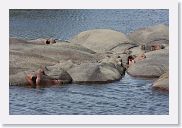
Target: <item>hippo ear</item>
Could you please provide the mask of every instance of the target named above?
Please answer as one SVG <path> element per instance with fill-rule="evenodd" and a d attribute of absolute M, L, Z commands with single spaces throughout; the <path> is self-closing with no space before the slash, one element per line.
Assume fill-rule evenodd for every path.
<path fill-rule="evenodd" d="M 54 39 L 53 42 L 53 44 L 54 42 L 55 44 L 57 39 Z"/>
<path fill-rule="evenodd" d="M 45 71 L 46 71 L 50 70 L 46 67 L 48 66 L 41 65 L 40 68 L 41 69 Z"/>
<path fill-rule="evenodd" d="M 60 40 L 56 38 L 55 40 L 54 38 L 54 43 L 55 43 Z"/>
<path fill-rule="evenodd" d="M 57 39 L 51 38 L 48 39 L 50 43 L 51 44 L 57 43 L 56 42 Z"/>

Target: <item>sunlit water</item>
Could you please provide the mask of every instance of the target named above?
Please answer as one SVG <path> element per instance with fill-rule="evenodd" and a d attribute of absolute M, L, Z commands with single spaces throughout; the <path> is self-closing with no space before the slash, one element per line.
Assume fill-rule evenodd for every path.
<path fill-rule="evenodd" d="M 125 115 L 154 115 L 169 114 L 169 96 L 167 92 L 164 92 L 153 90 L 151 86 L 154 80 L 148 80 L 133 78 L 126 74 L 124 78 L 116 82 L 108 84 L 96 85 L 98 84 L 90 85 L 81 85 L 73 84 L 56 87 L 57 86 L 41 89 L 33 89 L 21 87 L 10 87 L 10 114 L 21 115 L 23 114 L 28 115 L 36 114 L 37 115 L 48 115 L 52 114 L 54 115 L 67 114 L 65 115 L 74 114 L 95 114 L 104 115 L 102 114 L 116 115 L 120 114 Z M 99 28 L 108 28 L 123 32 L 126 34 L 138 28 L 152 25 L 162 23 L 168 24 L 168 10 L 52 10 L 40 11 L 42 10 L 32 11 L 18 11 L 10 10 L 10 36 L 14 36 L 28 39 L 32 39 L 42 37 L 52 37 L 60 39 L 68 40 L 74 35 L 85 30 Z"/>

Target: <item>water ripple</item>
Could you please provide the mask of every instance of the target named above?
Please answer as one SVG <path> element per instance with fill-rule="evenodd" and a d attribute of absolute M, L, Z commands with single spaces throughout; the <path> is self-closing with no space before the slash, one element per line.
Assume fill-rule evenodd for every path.
<path fill-rule="evenodd" d="M 74 115 L 83 114 L 99 114 L 103 115 L 112 114 L 128 114 L 140 114 L 138 115 L 145 114 L 168 114 L 169 97 L 168 93 L 164 93 L 156 92 L 152 91 L 151 87 L 150 87 L 153 80 L 149 80 L 135 79 L 127 75 L 123 79 L 118 82 L 102 85 L 101 86 L 97 85 L 81 85 L 73 84 L 67 85 L 60 87 L 54 87 L 37 90 L 38 89 L 34 89 L 19 87 L 10 87 L 10 114 L 18 114 L 51 115 L 57 115 L 64 114 L 62 115 L 76 114 Z"/>
<path fill-rule="evenodd" d="M 17 115 L 50 115 L 91 114 L 121 115 L 140 114 L 138 115 L 159 114 L 169 114 L 169 93 L 154 91 L 150 88 L 153 80 L 148 80 L 138 79 L 131 77 L 126 74 L 122 80 L 113 83 L 101 85 L 82 85 L 72 84 L 59 87 L 53 87 L 41 89 L 34 89 L 19 87 L 10 87 L 10 97 L 9 95 L 10 103 L 9 107 L 10 111 L 10 114 Z M 83 31 L 90 29 L 103 28 L 107 28 L 127 33 L 142 27 L 149 26 L 156 24 L 163 23 L 168 24 L 168 10 L 144 10 L 140 9 L 138 10 L 42 10 L 20 10 L 10 10 L 10 36 L 20 37 L 30 39 L 49 37 L 66 40 Z"/>

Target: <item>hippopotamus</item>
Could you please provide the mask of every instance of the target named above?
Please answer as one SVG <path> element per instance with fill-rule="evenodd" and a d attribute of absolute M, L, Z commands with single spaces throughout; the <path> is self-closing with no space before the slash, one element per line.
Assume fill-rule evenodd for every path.
<path fill-rule="evenodd" d="M 38 71 L 33 74 L 29 73 L 31 74 L 27 74 L 27 76 L 25 78 L 32 89 L 33 88 L 39 88 L 43 86 L 45 87 L 46 86 L 51 85 L 55 85 L 63 83 L 63 81 L 55 79 L 45 74 L 44 70 L 43 69 L 39 69 Z"/>
<path fill-rule="evenodd" d="M 10 37 L 9 40 L 9 44 L 12 44 L 10 45 L 15 44 L 30 44 L 45 45 L 57 43 L 56 42 L 57 39 L 50 38 L 46 39 L 42 38 L 31 40 L 17 39 L 19 38 L 14 37 Z"/>
<path fill-rule="evenodd" d="M 39 38 L 40 39 L 30 40 L 26 42 L 36 44 L 43 45 L 52 44 L 56 43 L 56 39 L 50 38 L 49 39 Z"/>
<path fill-rule="evenodd" d="M 128 62 L 127 60 L 128 67 L 137 62 L 140 61 L 144 60 L 146 57 L 144 53 L 142 53 L 136 56 L 130 56 L 132 55 L 128 56 Z"/>
<path fill-rule="evenodd" d="M 146 51 L 147 52 L 157 50 L 164 49 L 166 47 L 162 44 L 148 44 L 146 45 L 141 45 L 141 49 Z"/>
<path fill-rule="evenodd" d="M 39 69 L 34 73 L 31 73 L 27 74 L 25 78 L 28 84 L 31 88 L 37 88 L 49 86 L 54 85 L 58 85 L 68 83 L 72 82 L 69 80 L 71 79 L 66 79 L 62 77 L 61 79 L 61 76 L 59 80 L 59 78 L 50 76 L 45 73 L 44 69 L 41 68 Z M 61 74 L 64 75 L 68 78 L 69 77 L 65 75 L 68 75 L 64 73 L 65 74 Z"/>

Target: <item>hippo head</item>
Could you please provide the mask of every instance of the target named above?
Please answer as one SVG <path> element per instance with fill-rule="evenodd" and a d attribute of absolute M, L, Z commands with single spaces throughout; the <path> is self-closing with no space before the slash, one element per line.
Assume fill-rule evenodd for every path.
<path fill-rule="evenodd" d="M 45 44 L 52 44 L 56 43 L 56 39 L 50 38 L 51 39 L 47 39 L 45 42 Z"/>
<path fill-rule="evenodd" d="M 165 48 L 165 46 L 160 44 L 156 44 L 151 46 L 151 51 L 163 49 Z"/>

